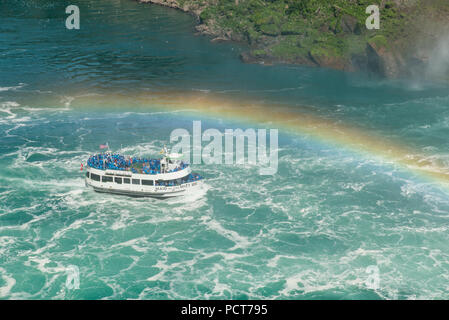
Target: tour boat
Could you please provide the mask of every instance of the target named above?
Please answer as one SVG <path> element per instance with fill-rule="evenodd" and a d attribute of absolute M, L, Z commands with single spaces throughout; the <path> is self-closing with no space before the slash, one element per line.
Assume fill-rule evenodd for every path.
<path fill-rule="evenodd" d="M 182 155 L 175 153 L 169 153 L 166 147 L 162 151 L 163 156 L 158 159 L 151 159 L 135 157 L 127 157 L 119 154 L 107 153 L 96 154 L 90 157 L 87 162 L 86 171 L 86 185 L 92 187 L 95 191 L 100 192 L 139 197 L 143 197 L 166 198 L 179 196 L 199 188 L 203 182 L 203 177 L 196 173 L 192 173 L 190 165 L 182 160 Z"/>

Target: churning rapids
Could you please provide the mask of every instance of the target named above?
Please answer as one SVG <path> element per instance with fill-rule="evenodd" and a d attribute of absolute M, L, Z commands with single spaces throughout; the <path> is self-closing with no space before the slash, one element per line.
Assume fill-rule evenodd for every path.
<path fill-rule="evenodd" d="M 242 64 L 237 55 L 245 49 L 234 43 L 210 43 L 208 38 L 195 36 L 193 17 L 174 10 L 125 0 L 80 1 L 81 30 L 66 30 L 64 24 L 66 1 L 0 1 L 0 269 L 0 298 L 38 299 L 42 298 L 69 299 L 256 298 L 269 299 L 378 298 L 382 299 L 449 298 L 449 194 L 447 181 L 422 174 L 412 166 L 425 161 L 442 171 L 449 172 L 449 92 L 447 83 L 427 83 L 411 80 L 381 80 L 360 75 L 291 65 L 267 66 Z M 98 144 L 108 142 L 111 148 L 125 155 L 156 156 L 175 128 L 192 128 L 192 120 L 201 120 L 204 128 L 279 128 L 279 163 L 276 175 L 260 176 L 256 165 L 195 165 L 207 179 L 204 193 L 161 201 L 99 194 L 87 190 L 79 164 L 98 151 Z M 408 166 L 389 158 L 375 147 L 377 136 L 393 154 L 405 157 L 419 155 L 419 161 Z M 265 109 L 269 115 L 276 107 L 298 117 L 296 128 L 286 115 L 260 121 Z M 79 289 L 67 285 L 68 269 L 79 271 Z M 378 270 L 378 287 L 371 287 L 367 270 Z"/>

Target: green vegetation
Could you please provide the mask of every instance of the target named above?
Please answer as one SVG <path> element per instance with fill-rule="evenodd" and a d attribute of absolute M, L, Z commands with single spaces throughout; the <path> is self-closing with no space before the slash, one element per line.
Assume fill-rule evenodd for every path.
<path fill-rule="evenodd" d="M 269 57 L 282 61 L 305 62 L 308 58 L 311 63 L 318 63 L 314 57 L 334 58 L 343 61 L 350 61 L 353 56 L 363 56 L 366 52 L 367 44 L 371 43 L 386 48 L 401 47 L 401 43 L 413 42 L 408 38 L 413 31 L 408 26 L 412 24 L 420 14 L 427 11 L 438 12 L 449 12 L 449 1 L 443 0 L 327 0 L 177 0 L 179 6 L 184 8 L 189 7 L 198 13 L 201 23 L 208 29 L 210 34 L 247 42 L 252 46 L 251 55 L 256 58 Z M 367 7 L 374 4 L 378 5 L 380 9 L 381 26 L 379 30 L 367 30 L 365 23 L 369 15 L 366 12 Z M 320 60 L 325 63 L 328 59 Z M 340 66 L 347 65 L 343 62 Z"/>
<path fill-rule="evenodd" d="M 385 36 L 381 35 L 377 35 L 375 36 L 368 41 L 373 44 L 374 44 L 378 47 L 386 47 L 388 46 L 388 42 Z"/>
<path fill-rule="evenodd" d="M 264 56 L 270 53 L 273 57 L 291 60 L 302 57 L 311 53 L 322 55 L 333 55 L 341 57 L 352 54 L 363 53 L 367 42 L 374 36 L 375 40 L 393 41 L 401 37 L 400 31 L 404 29 L 406 21 L 405 16 L 393 1 L 369 0 L 241 0 L 209 0 L 200 16 L 201 21 L 205 24 L 213 24 L 226 32 L 230 33 L 236 37 L 241 36 L 251 44 L 264 49 Z M 365 11 L 368 6 L 377 3 L 381 9 L 381 30 L 367 31 L 364 24 L 368 16 Z M 254 51 L 258 56 L 262 56 L 259 51 Z"/>

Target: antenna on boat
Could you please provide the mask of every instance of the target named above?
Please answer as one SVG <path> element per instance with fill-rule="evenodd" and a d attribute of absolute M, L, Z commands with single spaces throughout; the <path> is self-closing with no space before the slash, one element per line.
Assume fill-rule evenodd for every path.
<path fill-rule="evenodd" d="M 165 144 L 163 148 L 160 152 L 160 154 L 163 154 L 165 158 L 167 155 L 168 157 L 169 152 Z"/>

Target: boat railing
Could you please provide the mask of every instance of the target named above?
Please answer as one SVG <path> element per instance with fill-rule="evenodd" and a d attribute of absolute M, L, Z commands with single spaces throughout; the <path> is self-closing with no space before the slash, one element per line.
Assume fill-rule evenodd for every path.
<path fill-rule="evenodd" d="M 162 169 L 161 164 L 161 159 L 152 159 L 140 158 L 132 157 L 126 158 L 122 155 L 114 154 L 97 154 L 89 158 L 87 164 L 89 167 L 101 170 L 107 170 L 130 171 L 133 173 L 152 174 L 156 174 L 177 172 L 182 170 L 188 167 L 188 163 L 180 161 L 176 167 L 171 169 Z M 138 168 L 133 167 L 137 165 Z"/>

